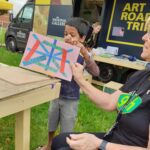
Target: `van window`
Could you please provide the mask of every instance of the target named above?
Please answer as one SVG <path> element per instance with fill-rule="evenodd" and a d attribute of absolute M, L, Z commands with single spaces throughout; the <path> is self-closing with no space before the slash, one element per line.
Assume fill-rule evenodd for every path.
<path fill-rule="evenodd" d="M 22 22 L 23 23 L 30 23 L 32 19 L 33 13 L 33 5 L 27 5 L 20 13 L 18 17 L 18 21 Z"/>

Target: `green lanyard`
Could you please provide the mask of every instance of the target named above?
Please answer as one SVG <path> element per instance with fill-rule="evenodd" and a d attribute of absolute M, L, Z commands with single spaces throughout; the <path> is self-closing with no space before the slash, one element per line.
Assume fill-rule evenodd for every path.
<path fill-rule="evenodd" d="M 130 113 L 136 109 L 142 102 L 142 100 L 136 92 L 138 90 L 134 91 L 133 92 L 128 94 L 124 93 L 120 95 L 117 106 L 118 110 L 118 114 L 116 120 L 114 124 L 110 129 L 104 136 L 103 139 L 106 140 L 109 138 L 117 127 L 120 120 L 121 120 L 122 114 Z"/>
<path fill-rule="evenodd" d="M 146 70 L 146 73 L 142 75 L 140 82 L 136 85 L 136 89 L 130 93 L 124 93 L 119 96 L 117 105 L 118 113 L 116 120 L 114 124 L 104 136 L 103 139 L 106 140 L 111 136 L 114 131 L 118 126 L 120 119 L 121 121 L 122 114 L 125 114 L 133 112 L 137 107 L 141 105 L 142 101 L 142 98 L 140 97 L 143 97 L 145 93 L 150 87 L 149 82 L 147 82 L 147 78 L 148 79 L 150 75 L 150 71 L 148 70 Z M 144 89 L 143 86 L 144 84 L 148 84 L 147 85 Z"/>

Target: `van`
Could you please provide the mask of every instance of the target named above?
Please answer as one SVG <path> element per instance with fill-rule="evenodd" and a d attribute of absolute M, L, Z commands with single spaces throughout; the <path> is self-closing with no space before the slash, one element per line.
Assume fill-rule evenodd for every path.
<path fill-rule="evenodd" d="M 12 19 L 10 24 L 9 25 L 5 35 L 5 39 L 6 47 L 7 49 L 13 51 L 11 52 L 24 51 L 26 46 L 30 30 L 44 35 L 50 35 L 58 37 L 62 37 L 63 36 L 65 21 L 73 15 L 73 8 L 72 1 L 70 0 L 64 0 L 60 1 L 58 0 L 56 3 L 56 0 L 43 0 L 45 1 L 39 0 L 35 0 L 37 1 L 27 2 L 19 12 L 16 17 Z"/>

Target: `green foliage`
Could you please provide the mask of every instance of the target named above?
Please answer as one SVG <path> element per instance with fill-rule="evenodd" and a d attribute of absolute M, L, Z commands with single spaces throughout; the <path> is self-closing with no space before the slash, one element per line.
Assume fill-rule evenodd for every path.
<path fill-rule="evenodd" d="M 90 100 L 86 95 L 82 94 L 81 95 L 80 101 L 79 105 L 78 116 L 76 124 L 75 131 L 88 132 L 94 132 L 107 131 L 110 127 L 112 123 L 113 123 L 115 119 L 116 113 L 112 112 L 114 113 L 107 112 L 99 108 L 93 103 Z"/>
<path fill-rule="evenodd" d="M 20 60 L 21 62 L 22 54 L 14 53 L 13 53 L 9 51 L 7 51 L 5 47 L 0 47 L 0 63 L 2 63 L 14 66 L 19 66 Z"/>
<path fill-rule="evenodd" d="M 49 102 L 44 104 L 43 104 L 32 108 L 31 119 L 31 150 L 35 150 L 35 148 L 41 145 L 45 145 L 47 144 L 48 136 L 48 127 L 47 129 L 48 123 L 48 114 Z"/>
<path fill-rule="evenodd" d="M 14 150 L 14 139 L 15 129 L 14 131 L 15 125 L 15 117 L 16 116 L 13 115 L 3 118 L 0 119 L 0 150 Z"/>
<path fill-rule="evenodd" d="M 97 132 L 104 131 L 108 130 L 114 121 L 115 119 L 116 114 L 114 113 L 109 113 L 96 107 L 89 99 L 85 94 L 81 94 L 78 110 L 78 116 L 76 122 L 75 129 L 73 129 L 77 132 Z M 31 144 L 30 148 L 31 150 L 35 150 L 35 148 L 41 145 L 45 145 L 47 144 L 48 134 L 48 128 L 47 130 L 48 122 L 48 114 L 49 102 L 32 108 L 31 115 Z M 0 150 L 14 150 L 14 143 L 15 115 L 13 115 L 0 119 Z M 0 48 L 0 63 L 3 63 L 11 65 L 18 66 L 20 62 L 22 55 L 17 53 L 13 53 L 8 51 L 4 48 Z M 59 129 L 58 128 L 57 134 L 59 133 Z"/>
<path fill-rule="evenodd" d="M 5 42 L 5 35 L 6 29 L 1 27 L 0 28 L 0 44 L 4 44 Z"/>

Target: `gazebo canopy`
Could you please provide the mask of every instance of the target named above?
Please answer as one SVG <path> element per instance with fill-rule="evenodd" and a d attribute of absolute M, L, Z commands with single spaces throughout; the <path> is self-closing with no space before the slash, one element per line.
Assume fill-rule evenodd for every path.
<path fill-rule="evenodd" d="M 5 0 L 0 0 L 0 10 L 9 10 L 13 9 L 13 4 Z"/>

